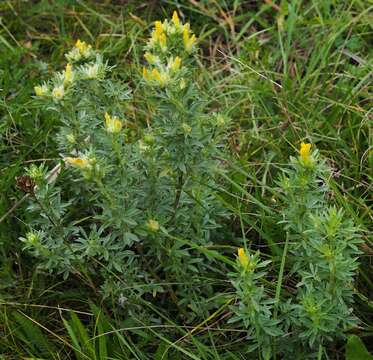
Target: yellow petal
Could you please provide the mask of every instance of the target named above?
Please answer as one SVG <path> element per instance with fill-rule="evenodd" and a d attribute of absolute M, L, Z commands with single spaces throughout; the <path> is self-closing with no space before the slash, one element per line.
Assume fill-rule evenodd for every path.
<path fill-rule="evenodd" d="M 143 78 L 148 81 L 150 80 L 150 76 L 147 69 L 144 67 L 143 68 Z"/>

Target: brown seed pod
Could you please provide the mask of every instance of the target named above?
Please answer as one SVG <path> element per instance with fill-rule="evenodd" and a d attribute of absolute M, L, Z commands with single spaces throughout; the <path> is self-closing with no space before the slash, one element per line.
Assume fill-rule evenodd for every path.
<path fill-rule="evenodd" d="M 26 193 L 31 193 L 31 195 L 34 191 L 35 185 L 36 185 L 34 181 L 27 175 L 22 175 L 17 177 L 16 178 L 16 187 Z"/>

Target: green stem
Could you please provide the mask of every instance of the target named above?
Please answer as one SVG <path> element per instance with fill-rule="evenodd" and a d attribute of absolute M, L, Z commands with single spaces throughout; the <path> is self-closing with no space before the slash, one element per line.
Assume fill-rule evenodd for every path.
<path fill-rule="evenodd" d="M 278 307 L 280 299 L 283 278 L 286 260 L 287 253 L 288 251 L 289 238 L 289 234 L 290 233 L 286 232 L 286 238 L 283 252 L 281 262 L 278 280 L 277 282 L 276 289 L 275 298 L 274 311 L 273 315 L 274 319 L 277 319 L 278 313 Z M 273 354 L 274 360 L 276 359 L 276 342 L 274 339 L 273 344 Z"/>
<path fill-rule="evenodd" d="M 317 360 L 322 360 L 322 356 L 323 348 L 321 343 L 319 346 L 319 347 Z"/>

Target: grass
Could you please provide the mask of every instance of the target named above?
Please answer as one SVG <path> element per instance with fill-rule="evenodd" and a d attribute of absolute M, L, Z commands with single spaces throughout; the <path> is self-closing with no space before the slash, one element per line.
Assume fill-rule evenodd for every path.
<path fill-rule="evenodd" d="M 0 189 L 0 359 L 19 359 L 24 357 L 54 359 L 241 359 L 245 356 L 242 348 L 245 332 L 225 323 L 234 295 L 223 281 L 226 290 L 210 300 L 219 306 L 200 324 L 172 320 L 163 309 L 144 299 L 138 300 L 159 322 L 151 326 L 139 318 L 123 318 L 120 311 L 112 312 L 108 303 L 98 302 L 98 285 L 88 284 L 77 278 L 65 280 L 39 272 L 32 258 L 23 253 L 18 239 L 25 231 L 26 211 L 24 202 L 11 209 L 23 196 L 15 181 L 27 164 L 45 162 L 52 165 L 57 156 L 53 134 L 58 125 L 32 107 L 30 100 L 34 85 L 62 66 L 62 55 L 77 38 L 85 39 L 101 50 L 122 79 L 136 90 L 142 49 L 152 21 L 168 16 L 175 7 L 189 20 L 201 40 L 201 59 L 198 80 L 209 101 L 209 109 L 228 108 L 233 121 L 228 143 L 229 157 L 225 158 L 224 187 L 217 189 L 219 199 L 234 215 L 229 227 L 232 238 L 243 237 L 251 247 L 258 248 L 274 260 L 271 272 L 283 274 L 286 263 L 284 245 L 287 238 L 276 221 L 282 218 L 275 204 L 279 200 L 275 180 L 280 168 L 294 152 L 300 141 L 306 139 L 315 145 L 333 168 L 334 201 L 362 228 L 365 244 L 356 289 L 355 313 L 362 320 L 357 334 L 369 345 L 373 335 L 371 261 L 373 251 L 372 236 L 372 123 L 370 86 L 372 74 L 372 51 L 369 45 L 372 35 L 372 7 L 366 1 L 284 1 L 280 2 L 216 1 L 128 1 L 99 2 L 89 1 L 13 1 L 0 2 Z M 229 248 L 198 248 L 203 254 L 230 265 L 236 244 Z M 147 120 L 142 98 L 137 96 L 128 112 L 141 124 Z M 343 359 L 343 344 L 335 343 L 323 357 L 331 359 Z M 272 283 L 273 290 L 279 297 L 281 287 Z M 211 277 L 202 281 L 220 281 Z M 218 266 L 211 273 L 221 271 Z"/>

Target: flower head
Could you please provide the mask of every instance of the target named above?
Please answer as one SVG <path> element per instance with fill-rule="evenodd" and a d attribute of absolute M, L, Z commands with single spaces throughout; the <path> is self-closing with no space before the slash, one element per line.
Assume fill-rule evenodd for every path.
<path fill-rule="evenodd" d="M 118 133 L 121 131 L 122 127 L 122 122 L 116 117 L 111 117 L 106 111 L 105 116 L 105 121 L 106 129 L 108 133 L 114 133 L 112 134 Z"/>
<path fill-rule="evenodd" d="M 194 45 L 196 42 L 196 37 L 194 34 L 191 36 L 190 37 L 189 24 L 185 24 L 184 26 L 183 33 L 183 38 L 184 46 L 185 50 L 189 53 L 193 50 Z"/>
<path fill-rule="evenodd" d="M 150 81 L 151 79 L 151 78 L 147 69 L 148 68 L 143 67 L 143 71 L 142 74 L 143 72 L 143 77 L 146 81 Z"/>
<path fill-rule="evenodd" d="M 158 39 L 159 39 L 160 35 L 164 34 L 163 33 L 163 25 L 161 21 L 155 21 L 154 37 Z"/>
<path fill-rule="evenodd" d="M 89 164 L 89 162 L 87 158 L 77 157 L 76 158 L 72 157 L 65 157 L 64 160 L 67 163 L 73 166 L 82 169 L 86 169 Z"/>
<path fill-rule="evenodd" d="M 152 65 L 158 62 L 159 62 L 159 58 L 158 57 L 154 55 L 149 52 L 146 52 L 144 55 L 144 57 L 148 63 Z"/>
<path fill-rule="evenodd" d="M 83 72 L 84 76 L 88 79 L 95 79 L 99 77 L 99 64 L 95 63 L 97 64 L 87 65 L 88 66 L 84 67 Z"/>
<path fill-rule="evenodd" d="M 176 9 L 173 13 L 172 17 L 172 21 L 177 29 L 180 28 L 180 22 Z"/>
<path fill-rule="evenodd" d="M 79 61 L 83 59 L 87 59 L 93 55 L 93 53 L 92 46 L 83 41 L 79 39 L 78 39 L 75 44 L 74 48 L 66 54 L 66 58 L 70 61 L 74 62 L 75 61 Z"/>
<path fill-rule="evenodd" d="M 65 92 L 64 91 L 64 87 L 65 86 L 61 85 L 53 88 L 52 93 L 53 98 L 55 98 L 57 100 L 61 100 L 64 96 Z"/>
<path fill-rule="evenodd" d="M 64 85 L 67 85 L 71 83 L 73 79 L 73 75 L 72 66 L 69 62 L 66 66 L 64 74 Z"/>
<path fill-rule="evenodd" d="M 310 162 L 310 154 L 311 144 L 302 142 L 300 148 L 300 156 L 304 163 L 304 164 L 308 165 Z"/>
<path fill-rule="evenodd" d="M 176 56 L 174 60 L 172 57 L 169 61 L 168 66 L 173 72 L 175 72 L 179 70 L 181 66 L 181 58 L 178 56 Z"/>
<path fill-rule="evenodd" d="M 35 86 L 34 89 L 36 96 L 41 97 L 47 95 L 49 91 L 48 86 L 45 84 L 44 84 L 40 86 Z"/>
<path fill-rule="evenodd" d="M 32 180 L 37 181 L 43 179 L 45 175 L 45 173 L 43 165 L 39 166 L 37 166 L 34 164 L 32 164 L 26 171 L 27 174 Z"/>
<path fill-rule="evenodd" d="M 161 49 L 164 53 L 167 49 L 167 38 L 165 33 L 162 33 L 159 37 L 159 41 L 161 48 Z"/>
<path fill-rule="evenodd" d="M 149 74 L 149 72 L 144 66 L 143 71 L 143 78 L 148 82 L 152 82 L 162 87 L 166 86 L 169 81 L 169 75 L 167 72 L 163 72 L 165 71 L 160 72 L 155 67 Z"/>
<path fill-rule="evenodd" d="M 248 267 L 250 260 L 247 254 L 246 253 L 244 248 L 239 248 L 238 251 L 238 259 L 241 266 L 246 269 Z"/>
<path fill-rule="evenodd" d="M 21 238 L 21 240 L 30 245 L 35 246 L 40 243 L 42 237 L 42 233 L 38 231 L 33 230 L 31 231 L 26 233 L 26 234 L 25 238 Z"/>
<path fill-rule="evenodd" d="M 149 219 L 147 223 L 146 224 L 147 228 L 151 231 L 153 232 L 157 232 L 159 230 L 160 226 L 158 222 L 159 221 L 157 221 L 153 219 Z"/>

